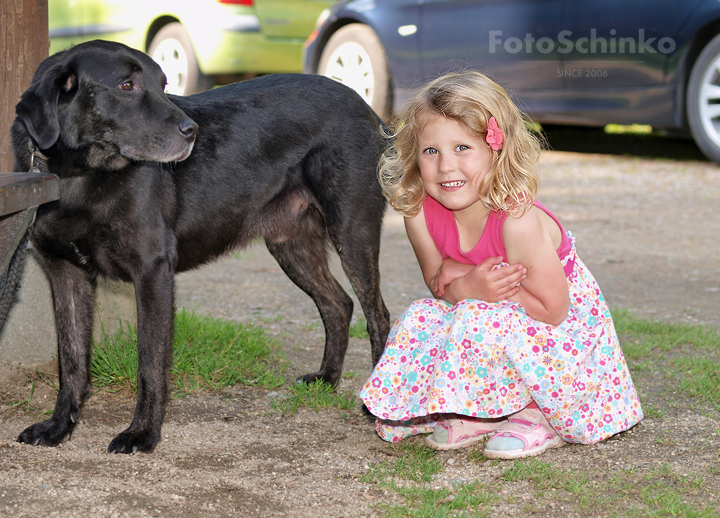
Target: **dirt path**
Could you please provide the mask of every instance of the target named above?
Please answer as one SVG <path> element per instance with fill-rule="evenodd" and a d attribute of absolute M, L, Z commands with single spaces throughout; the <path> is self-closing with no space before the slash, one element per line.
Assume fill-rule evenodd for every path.
<path fill-rule="evenodd" d="M 90 398 L 74 439 L 54 449 L 15 444 L 17 434 L 38 417 L 8 407 L 10 402 L 27 398 L 30 384 L 15 381 L 0 384 L 0 516 L 298 516 L 363 516 L 377 514 L 378 502 L 394 502 L 397 498 L 357 479 L 370 465 L 388 459 L 386 446 L 374 433 L 370 420 L 358 410 L 343 412 L 302 410 L 288 418 L 271 411 L 269 391 L 237 388 L 218 395 L 192 396 L 171 402 L 160 446 L 153 455 L 109 456 L 104 453 L 110 439 L 130 422 L 133 402 L 103 394 Z M 576 236 L 578 251 L 593 272 L 612 308 L 627 308 L 632 314 L 664 320 L 701 323 L 720 329 L 720 211 L 720 168 L 707 162 L 660 160 L 563 152 L 545 152 L 541 198 Z M 703 477 L 703 486 L 687 498 L 696 504 L 710 503 L 720 510 L 719 453 L 720 414 L 676 393 L 652 372 L 634 374 L 644 406 L 664 409 L 661 417 L 648 418 L 633 430 L 596 446 L 568 446 L 541 457 L 556 466 L 571 466 L 601 480 L 609 471 L 642 475 L 667 464 L 674 474 Z M 322 354 L 323 328 L 311 300 L 290 283 L 261 245 L 195 272 L 178 276 L 177 303 L 202 313 L 259 323 L 279 341 L 291 365 L 288 378 L 317 368 Z M 388 213 L 383 238 L 381 264 L 383 294 L 394 319 L 413 300 L 427 295 L 399 217 Z M 509 516 L 583 516 L 574 503 L 558 498 L 545 507 L 527 510 L 535 496 L 527 482 L 505 483 L 493 510 Z M 432 484 L 442 488 L 468 480 L 496 480 L 508 465 L 473 461 L 465 451 L 441 454 L 445 467 Z M 358 390 L 370 372 L 369 344 L 351 338 L 342 389 Z M 40 382 L 33 398 L 39 411 L 51 409 L 55 391 Z"/>

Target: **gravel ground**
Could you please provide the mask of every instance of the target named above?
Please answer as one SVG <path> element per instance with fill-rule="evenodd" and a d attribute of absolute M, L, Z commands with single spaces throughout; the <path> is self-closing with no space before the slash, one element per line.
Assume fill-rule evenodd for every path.
<path fill-rule="evenodd" d="M 27 375 L 6 369 L 0 379 L 0 516 L 246 516 L 349 517 L 378 515 L 378 502 L 397 502 L 398 497 L 358 480 L 358 476 L 393 453 L 374 433 L 371 420 L 358 409 L 345 412 L 302 410 L 288 417 L 272 412 L 269 401 L 283 392 L 239 387 L 219 393 L 172 400 L 163 430 L 163 440 L 153 455 L 106 455 L 108 442 L 132 420 L 132 399 L 100 392 L 89 399 L 73 439 L 57 448 L 32 447 L 13 442 L 20 432 L 53 406 L 55 391 L 46 383 L 37 383 L 33 400 L 36 411 L 25 413 L 9 404 L 28 397 L 31 384 Z M 628 156 L 552 151 L 543 154 L 541 198 L 576 236 L 578 252 L 596 277 L 612 308 L 626 308 L 634 315 L 670 321 L 701 323 L 720 330 L 720 249 L 715 241 L 720 233 L 720 169 L 701 160 L 655 160 Z M 691 504 L 720 506 L 720 436 L 720 413 L 678 394 L 656 371 L 634 375 L 644 406 L 664 409 L 662 417 L 647 418 L 632 430 L 595 446 L 569 446 L 546 453 L 542 459 L 562 468 L 571 467 L 601 481 L 609 471 L 648 474 L 667 463 L 675 474 L 703 477 L 703 487 L 686 497 Z M 177 276 L 177 303 L 198 312 L 259 324 L 279 342 L 290 365 L 288 378 L 317 369 L 322 355 L 323 328 L 313 303 L 286 278 L 261 244 L 197 271 Z M 405 235 L 400 216 L 388 213 L 383 238 L 381 264 L 383 295 L 394 319 L 412 300 L 428 295 Z M 532 511 L 528 510 L 536 494 L 527 482 L 505 483 L 493 511 L 508 516 L 585 516 L 571 500 L 559 497 Z M 449 487 L 468 480 L 497 480 L 509 463 L 478 462 L 463 450 L 439 455 L 446 467 L 433 479 L 432 487 Z M 369 343 L 351 338 L 341 390 L 358 390 L 370 372 Z M 593 516 L 607 514 L 600 507 Z M 338 272 L 348 292 L 348 281 Z"/>

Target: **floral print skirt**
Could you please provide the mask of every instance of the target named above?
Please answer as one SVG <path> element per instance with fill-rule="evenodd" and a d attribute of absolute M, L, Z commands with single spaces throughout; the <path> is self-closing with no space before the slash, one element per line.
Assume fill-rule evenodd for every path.
<path fill-rule="evenodd" d="M 518 412 L 534 399 L 563 440 L 591 445 L 637 424 L 643 416 L 639 400 L 618 341 L 607 305 L 594 278 L 572 248 L 563 262 L 574 261 L 574 268 L 568 279 L 570 302 L 568 317 L 557 327 L 530 318 L 519 304 L 508 301 L 489 303 L 478 300 L 464 300 L 454 305 L 438 299 L 416 300 L 397 321 L 391 331 L 384 353 L 360 394 L 368 409 L 377 417 L 376 428 L 380 436 L 387 441 L 397 441 L 414 434 L 431 432 L 443 413 L 454 413 L 485 418 L 496 418 Z"/>

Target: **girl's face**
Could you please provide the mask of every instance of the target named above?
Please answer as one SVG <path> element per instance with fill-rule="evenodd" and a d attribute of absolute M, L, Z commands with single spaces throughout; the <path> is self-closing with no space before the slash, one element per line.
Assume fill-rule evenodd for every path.
<path fill-rule="evenodd" d="M 435 114 L 430 114 L 423 129 L 418 136 L 418 163 L 424 187 L 427 193 L 448 209 L 458 212 L 470 213 L 478 210 L 480 214 L 488 211 L 482 203 L 478 194 L 481 183 L 492 167 L 491 152 L 483 139 L 474 135 L 466 125 L 454 119 Z"/>

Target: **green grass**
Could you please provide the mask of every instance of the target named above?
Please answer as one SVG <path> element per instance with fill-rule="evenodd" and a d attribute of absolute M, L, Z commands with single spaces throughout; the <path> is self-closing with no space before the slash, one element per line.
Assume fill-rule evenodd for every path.
<path fill-rule="evenodd" d="M 688 348 L 715 351 L 720 351 L 720 333 L 704 326 L 665 322 L 631 316 L 626 310 L 612 311 L 614 324 L 617 332 L 621 339 L 624 354 L 631 359 L 638 359 L 653 353 L 655 354 L 680 350 L 682 348 Z"/>
<path fill-rule="evenodd" d="M 345 391 L 336 391 L 334 386 L 321 382 L 311 384 L 297 383 L 289 387 L 287 396 L 274 398 L 271 402 L 272 408 L 281 412 L 291 414 L 296 412 L 301 407 L 308 407 L 317 411 L 321 409 L 336 408 L 342 410 L 349 410 L 356 407 L 359 403 L 358 399 L 353 393 Z"/>
<path fill-rule="evenodd" d="M 493 515 L 489 506 L 496 501 L 497 497 L 489 486 L 476 481 L 472 483 L 465 483 L 453 490 L 449 489 L 429 489 L 414 487 L 395 487 L 396 492 L 405 499 L 405 504 L 380 506 L 385 512 L 385 516 L 392 518 L 420 518 L 473 517 L 484 518 Z"/>
<path fill-rule="evenodd" d="M 591 483 L 588 477 L 577 470 L 559 468 L 535 458 L 517 461 L 507 470 L 501 478 L 510 482 L 525 481 L 531 483 L 536 492 L 535 496 L 541 506 L 546 498 L 557 503 L 568 505 L 577 504 L 584 513 L 593 516 L 598 512 L 605 516 L 622 516 L 630 518 L 643 517 L 676 517 L 709 518 L 718 515 L 718 510 L 708 505 L 699 505 L 687 502 L 689 496 L 699 494 L 704 491 L 704 480 L 697 476 L 682 476 L 674 473 L 668 464 L 657 465 L 652 472 L 642 475 L 635 470 L 620 470 L 608 473 L 604 481 Z"/>
<path fill-rule="evenodd" d="M 681 387 L 688 395 L 698 398 L 711 404 L 715 410 L 720 411 L 720 365 L 717 358 L 705 358 L 689 357 L 675 360 L 671 363 L 680 371 L 681 377 Z"/>
<path fill-rule="evenodd" d="M 368 471 L 360 477 L 360 481 L 383 485 L 396 478 L 418 482 L 429 482 L 434 474 L 439 473 L 442 469 L 442 464 L 435 451 L 419 442 L 407 440 L 393 445 L 393 449 L 399 453 L 399 457 L 370 466 Z"/>
<path fill-rule="evenodd" d="M 570 469 L 560 469 L 555 467 L 551 464 L 543 461 L 538 458 L 531 458 L 524 460 L 515 462 L 510 468 L 505 471 L 501 478 L 509 482 L 526 481 L 532 482 L 536 489 L 540 491 L 563 489 L 573 495 L 580 495 L 587 490 L 589 482 L 589 478 L 583 473 Z"/>
<path fill-rule="evenodd" d="M 626 134 L 645 135 L 649 135 L 653 134 L 653 130 L 651 126 L 647 125 L 643 125 L 635 124 L 629 125 L 609 124 L 604 127 L 604 132 L 610 134 Z"/>
<path fill-rule="evenodd" d="M 706 504 L 699 505 L 690 503 L 686 500 L 689 496 L 701 494 L 706 491 L 702 477 L 694 476 L 684 476 L 674 473 L 668 464 L 656 465 L 651 472 L 641 475 L 633 471 L 627 471 L 619 475 L 612 475 L 602 490 L 615 493 L 618 501 L 626 500 L 626 506 L 622 516 L 633 517 L 675 517 L 708 518 L 718 515 L 718 510 Z"/>
<path fill-rule="evenodd" d="M 369 335 L 367 331 L 367 320 L 362 316 L 360 316 L 351 322 L 349 329 L 349 338 L 355 338 L 369 340 Z M 322 322 L 311 322 L 302 326 L 308 331 L 317 331 L 322 329 Z"/>
<path fill-rule="evenodd" d="M 321 326 L 321 324 L 317 322 L 311 322 L 309 323 L 308 323 L 303 326 L 305 330 L 310 331 L 314 331 L 312 332 L 319 330 Z"/>
<path fill-rule="evenodd" d="M 666 412 L 658 406 L 650 404 L 643 404 L 642 407 L 645 418 L 662 418 L 665 416 Z"/>
<path fill-rule="evenodd" d="M 349 331 L 349 337 L 362 339 L 369 340 L 369 335 L 367 331 L 367 322 L 364 317 L 360 316 L 355 321 L 351 323 Z"/>
<path fill-rule="evenodd" d="M 613 318 L 623 351 L 632 371 L 650 371 L 654 369 L 665 371 L 686 394 L 710 405 L 716 410 L 720 411 L 720 333 L 706 326 L 661 322 L 655 320 L 632 317 L 625 311 L 613 312 Z"/>
<path fill-rule="evenodd" d="M 32 382 L 28 399 L 20 401 L 20 400 L 12 402 L 10 405 L 11 408 L 19 408 L 27 413 L 36 411 L 36 408 L 33 406 L 32 401 L 36 385 L 34 380 Z"/>
<path fill-rule="evenodd" d="M 214 390 L 239 384 L 270 388 L 283 384 L 282 366 L 277 353 L 277 346 L 266 337 L 261 329 L 229 321 L 191 313 L 183 309 L 175 316 L 171 381 L 176 395 L 207 389 Z M 94 344 L 91 371 L 95 385 L 117 389 L 128 387 L 137 392 L 137 334 L 135 328 L 127 327 L 120 330 L 113 336 L 105 334 L 100 342 Z"/>

